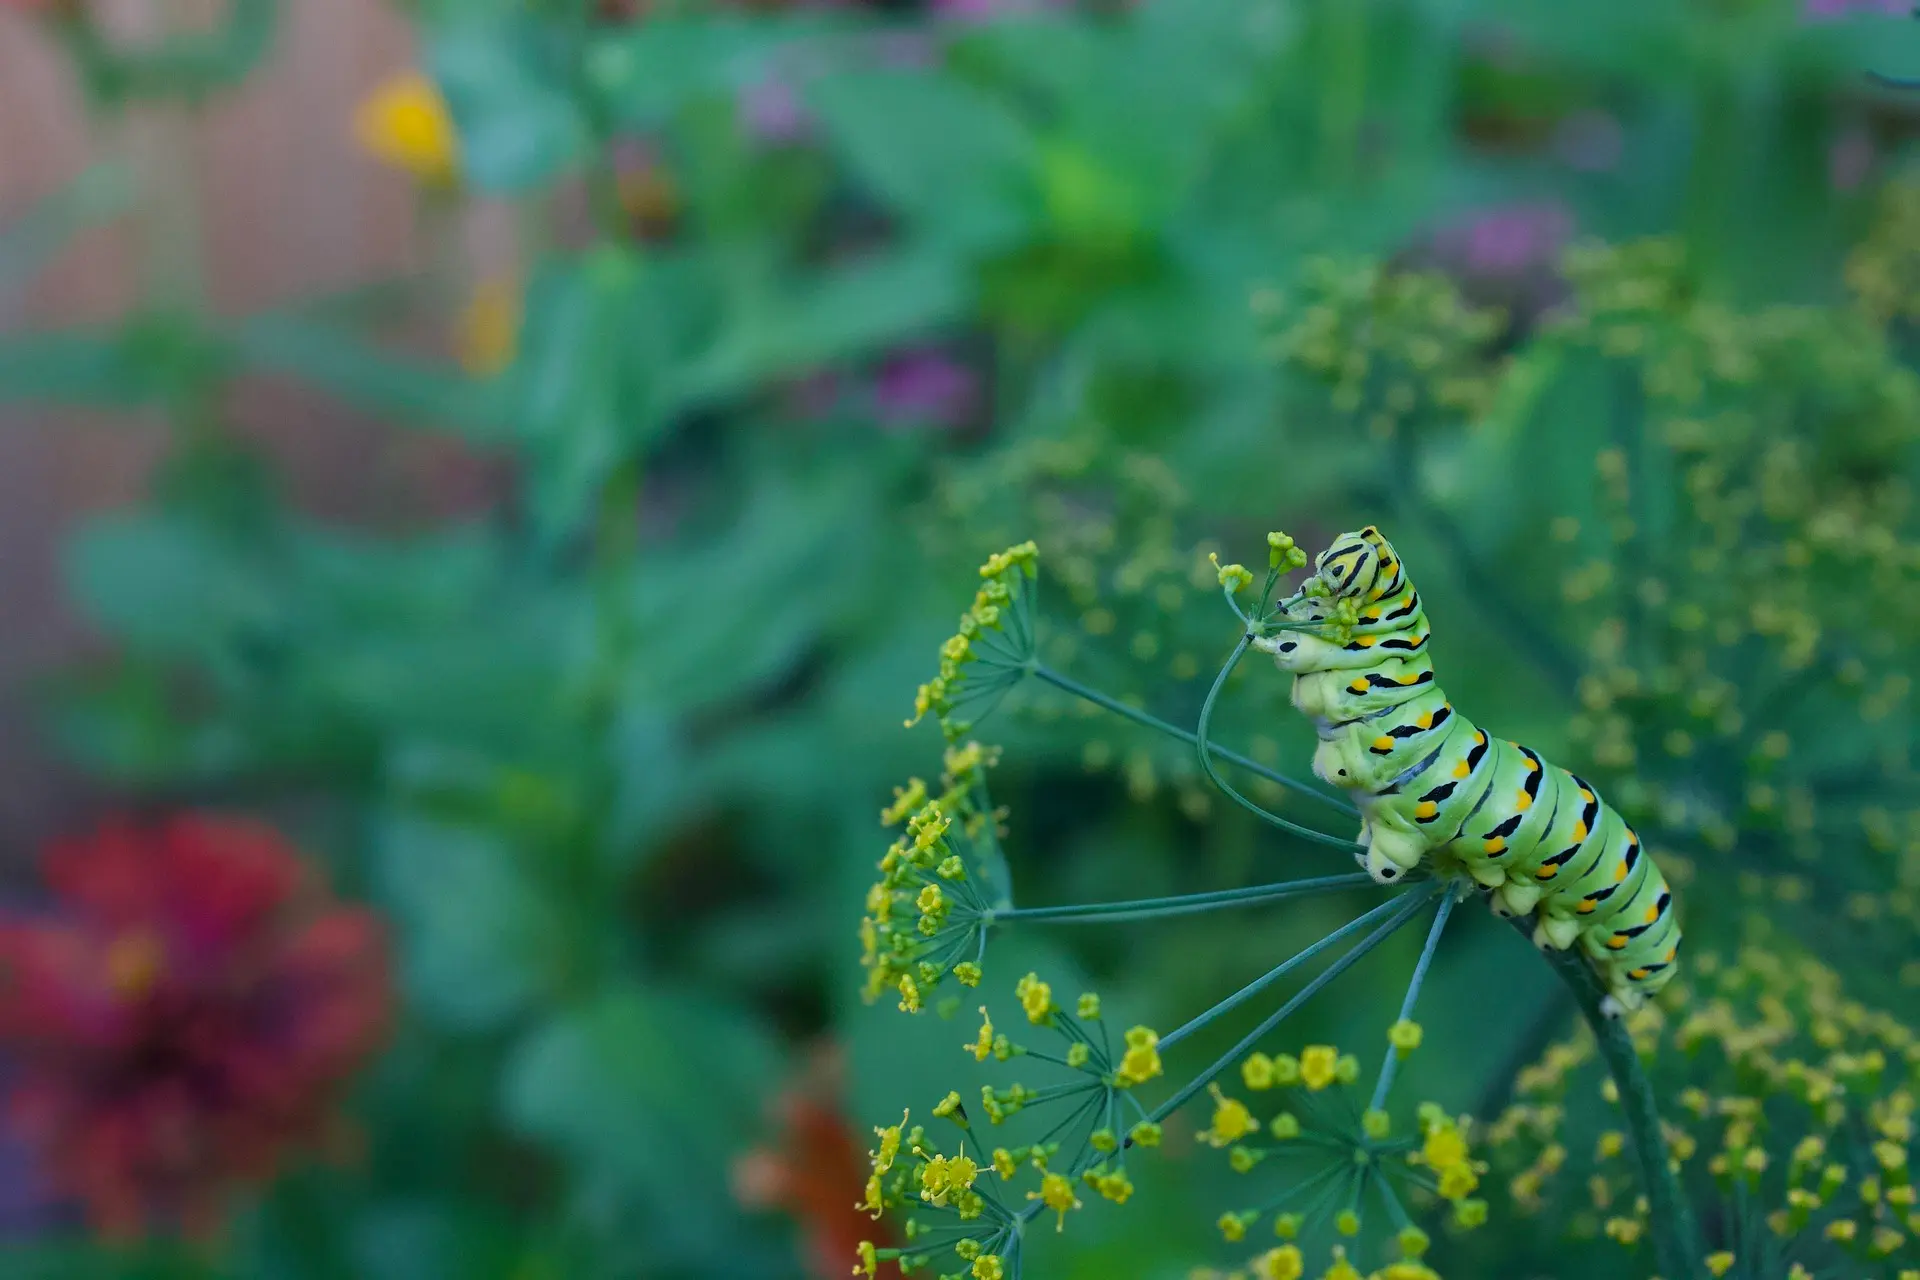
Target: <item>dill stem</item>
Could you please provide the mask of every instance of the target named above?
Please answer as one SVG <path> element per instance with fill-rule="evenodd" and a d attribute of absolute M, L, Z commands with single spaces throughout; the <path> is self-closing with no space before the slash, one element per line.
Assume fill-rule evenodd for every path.
<path fill-rule="evenodd" d="M 1660 1275 L 1676 1280 L 1702 1280 L 1705 1252 L 1698 1224 L 1671 1165 L 1657 1100 L 1623 1017 L 1611 1016 L 1602 1007 L 1606 994 L 1597 975 L 1574 949 L 1545 951 L 1547 959 L 1574 996 L 1579 1009 L 1594 1034 L 1601 1055 L 1618 1090 L 1621 1115 L 1648 1204 L 1649 1230 Z M 1515 922 L 1525 936 L 1525 926 Z"/>
<path fill-rule="evenodd" d="M 1161 719 L 1070 678 L 1042 664 L 1031 666 L 1032 674 L 1044 682 L 1120 716 L 1194 746 L 1198 746 L 1199 738 L 1195 733 Z M 1349 816 L 1357 816 L 1358 810 L 1348 802 L 1228 749 L 1209 744 L 1207 753 L 1288 789 L 1317 800 Z"/>

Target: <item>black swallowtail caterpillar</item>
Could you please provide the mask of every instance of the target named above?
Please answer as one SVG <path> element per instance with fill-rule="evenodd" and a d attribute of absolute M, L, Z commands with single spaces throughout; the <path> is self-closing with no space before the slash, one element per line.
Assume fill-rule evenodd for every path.
<path fill-rule="evenodd" d="M 1564 950 L 1578 942 L 1620 1007 L 1632 1009 L 1670 980 L 1680 937 L 1671 889 L 1631 828 L 1586 782 L 1516 743 L 1493 739 L 1454 708 L 1436 682 L 1421 599 L 1390 544 L 1372 527 L 1340 536 L 1320 556 L 1304 588 L 1279 605 L 1288 622 L 1327 622 L 1326 633 L 1288 629 L 1253 642 L 1295 676 L 1292 702 L 1317 725 L 1316 775 L 1354 793 L 1362 818 L 1357 857 L 1378 882 L 1391 882 L 1425 862 L 1439 874 L 1464 874 L 1488 891 L 1500 914 L 1536 917 L 1535 944 Z"/>

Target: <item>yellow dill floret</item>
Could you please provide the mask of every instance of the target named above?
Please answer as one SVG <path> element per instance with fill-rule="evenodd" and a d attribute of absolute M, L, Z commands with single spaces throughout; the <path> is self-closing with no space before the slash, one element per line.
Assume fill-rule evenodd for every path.
<path fill-rule="evenodd" d="M 890 1171 L 897 1157 L 902 1142 L 902 1131 L 909 1121 L 911 1111 L 903 1111 L 902 1121 L 897 1125 L 874 1128 L 879 1141 L 876 1150 L 871 1153 L 873 1171 L 877 1174 L 884 1174 Z"/>
<path fill-rule="evenodd" d="M 1421 1045 L 1423 1037 L 1423 1028 L 1416 1022 L 1402 1018 L 1388 1028 L 1388 1037 L 1397 1057 L 1404 1058 Z"/>
<path fill-rule="evenodd" d="M 1362 1131 L 1375 1140 L 1385 1139 L 1391 1133 L 1391 1119 L 1386 1111 L 1378 1109 L 1368 1109 L 1361 1117 Z"/>
<path fill-rule="evenodd" d="M 1144 1121 L 1134 1126 L 1129 1135 L 1133 1144 L 1148 1149 L 1160 1147 L 1163 1136 L 1163 1128 L 1158 1124 Z"/>
<path fill-rule="evenodd" d="M 1371 1276 L 1368 1280 L 1440 1280 L 1438 1274 L 1418 1259 L 1402 1259 L 1393 1262 Z"/>
<path fill-rule="evenodd" d="M 861 1241 L 856 1247 L 856 1265 L 853 1275 L 873 1278 L 878 1276 L 878 1260 L 876 1247 L 871 1241 Z"/>
<path fill-rule="evenodd" d="M 923 807 L 929 798 L 924 781 L 914 776 L 905 787 L 894 787 L 894 802 L 882 810 L 881 823 L 888 827 L 897 826 Z"/>
<path fill-rule="evenodd" d="M 1306 552 L 1297 546 L 1291 537 L 1281 532 L 1268 532 L 1267 537 L 1270 567 L 1283 572 L 1304 566 L 1307 562 Z"/>
<path fill-rule="evenodd" d="M 1090 1171 L 1084 1177 L 1102 1197 L 1116 1204 L 1125 1204 L 1135 1189 L 1122 1168 L 1106 1172 L 1096 1170 Z"/>
<path fill-rule="evenodd" d="M 1336 1215 L 1334 1224 L 1337 1232 L 1343 1236 L 1352 1237 L 1357 1235 L 1360 1229 L 1361 1223 L 1358 1213 L 1351 1209 L 1343 1209 Z"/>
<path fill-rule="evenodd" d="M 979 1167 L 970 1157 L 959 1155 L 951 1157 L 937 1155 L 930 1158 L 920 1169 L 921 1198 L 937 1207 L 944 1207 L 950 1199 L 970 1189 L 979 1172 Z"/>
<path fill-rule="evenodd" d="M 1259 1125 L 1245 1104 L 1224 1094 L 1216 1084 L 1208 1086 L 1216 1104 L 1210 1128 L 1197 1136 L 1215 1148 L 1225 1147 L 1258 1130 Z"/>
<path fill-rule="evenodd" d="M 1363 1280 L 1362 1275 L 1348 1259 L 1343 1246 L 1336 1245 L 1332 1247 L 1333 1260 L 1330 1266 L 1322 1275 L 1321 1280 Z"/>
<path fill-rule="evenodd" d="M 1159 1038 L 1156 1032 L 1146 1026 L 1136 1026 L 1125 1034 L 1126 1047 L 1114 1076 L 1117 1087 L 1125 1088 L 1144 1083 L 1161 1075 L 1163 1069 L 1157 1046 Z"/>
<path fill-rule="evenodd" d="M 1275 1085 L 1273 1059 L 1264 1053 L 1255 1052 L 1242 1063 L 1242 1075 L 1245 1086 L 1250 1090 L 1259 1091 L 1270 1089 Z"/>
<path fill-rule="evenodd" d="M 1310 1090 L 1320 1091 L 1335 1081 L 1339 1054 L 1333 1046 L 1321 1045 L 1311 1045 L 1302 1051 L 1299 1062 L 1300 1079 Z"/>
<path fill-rule="evenodd" d="M 1102 1005 L 1100 995 L 1089 992 L 1081 994 L 1078 998 L 1076 1008 L 1076 1016 L 1084 1021 L 1098 1020 L 1101 1016 Z"/>
<path fill-rule="evenodd" d="M 1724 1276 L 1732 1267 L 1736 1260 L 1735 1255 L 1729 1251 L 1719 1251 L 1709 1255 L 1703 1260 L 1708 1271 L 1715 1277 Z"/>
<path fill-rule="evenodd" d="M 1058 1215 L 1056 1230 L 1063 1231 L 1066 1214 L 1070 1211 L 1082 1207 L 1082 1202 L 1076 1197 L 1072 1182 L 1065 1176 L 1058 1173 L 1048 1173 L 1043 1177 L 1040 1189 L 1027 1195 L 1027 1199 L 1039 1201 Z"/>
<path fill-rule="evenodd" d="M 1250 586 L 1254 579 L 1254 575 L 1242 565 L 1236 563 L 1224 565 L 1220 563 L 1217 553 L 1209 553 L 1209 560 L 1216 572 L 1218 584 L 1230 594 L 1236 594 Z"/>
<path fill-rule="evenodd" d="M 1228 1212 L 1222 1214 L 1215 1222 L 1225 1242 L 1236 1243 L 1244 1239 L 1249 1225 L 1254 1215 Z"/>
<path fill-rule="evenodd" d="M 1644 1224 L 1636 1219 L 1616 1216 L 1607 1220 L 1605 1224 L 1605 1232 L 1608 1237 L 1625 1246 L 1631 1246 L 1639 1240 L 1644 1230 Z"/>
<path fill-rule="evenodd" d="M 1416 1259 L 1424 1256 L 1432 1244 L 1428 1233 L 1409 1223 L 1396 1234 L 1396 1242 L 1405 1258 Z"/>
<path fill-rule="evenodd" d="M 1298 1245 L 1286 1244 L 1271 1249 L 1255 1258 L 1252 1265 L 1255 1276 L 1262 1280 L 1301 1280 L 1305 1273 L 1304 1260 Z"/>
<path fill-rule="evenodd" d="M 1016 994 L 1029 1021 L 1037 1025 L 1044 1025 L 1050 1022 L 1055 1008 L 1050 985 L 1040 980 L 1037 973 L 1030 973 L 1020 980 L 1016 987 Z"/>
<path fill-rule="evenodd" d="M 971 1269 L 972 1280 L 1004 1280 L 1005 1274 L 1003 1262 L 998 1255 L 982 1255 L 974 1260 Z"/>

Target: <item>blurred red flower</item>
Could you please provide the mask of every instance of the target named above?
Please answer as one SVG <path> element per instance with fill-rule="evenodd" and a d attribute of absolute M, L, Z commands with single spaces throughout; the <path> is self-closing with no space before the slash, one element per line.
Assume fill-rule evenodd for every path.
<path fill-rule="evenodd" d="M 161 1227 L 203 1236 L 217 1228 L 227 1193 L 271 1177 L 292 1149 L 328 1135 L 341 1087 L 383 1040 L 392 1001 L 383 929 L 371 913 L 339 905 L 280 834 L 253 821 L 185 814 L 152 824 L 111 823 L 87 838 L 53 847 L 43 864 L 56 909 L 35 918 L 0 920 L 0 1049 L 15 1061 L 6 1119 L 32 1144 L 54 1189 L 80 1199 L 97 1230 L 122 1237 Z"/>
<path fill-rule="evenodd" d="M 733 1170 L 735 1197 L 747 1207 L 783 1211 L 799 1226 L 809 1273 L 824 1280 L 837 1280 L 850 1272 L 858 1243 L 867 1239 L 883 1246 L 894 1244 L 889 1221 L 875 1221 L 858 1205 L 868 1174 L 866 1144 L 841 1107 L 845 1070 L 844 1056 L 836 1045 L 818 1044 L 804 1068 L 772 1104 L 770 1118 L 775 1132 L 774 1141 L 739 1156 Z"/>

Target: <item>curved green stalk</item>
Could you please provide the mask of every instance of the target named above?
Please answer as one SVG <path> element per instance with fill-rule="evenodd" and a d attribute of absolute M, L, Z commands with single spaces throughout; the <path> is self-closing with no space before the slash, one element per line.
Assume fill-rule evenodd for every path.
<path fill-rule="evenodd" d="M 1301 838 L 1356 853 L 1363 852 L 1360 846 L 1349 840 L 1316 830 L 1280 817 L 1244 796 L 1222 778 L 1214 766 L 1208 738 L 1208 731 L 1213 710 L 1226 682 L 1252 642 L 1252 633 L 1242 635 L 1217 677 L 1202 706 L 1194 742 L 1201 768 L 1211 782 L 1231 799 L 1266 822 Z"/>
<path fill-rule="evenodd" d="M 1137 723 L 1176 738 L 1193 747 L 1200 742 L 1196 734 L 1131 706 L 1042 665 L 1036 664 L 1031 669 L 1034 676 L 1066 692 Z M 1349 802 L 1230 750 L 1209 744 L 1206 749 L 1209 754 L 1295 792 L 1326 804 L 1350 816 L 1358 816 L 1358 810 Z"/>

